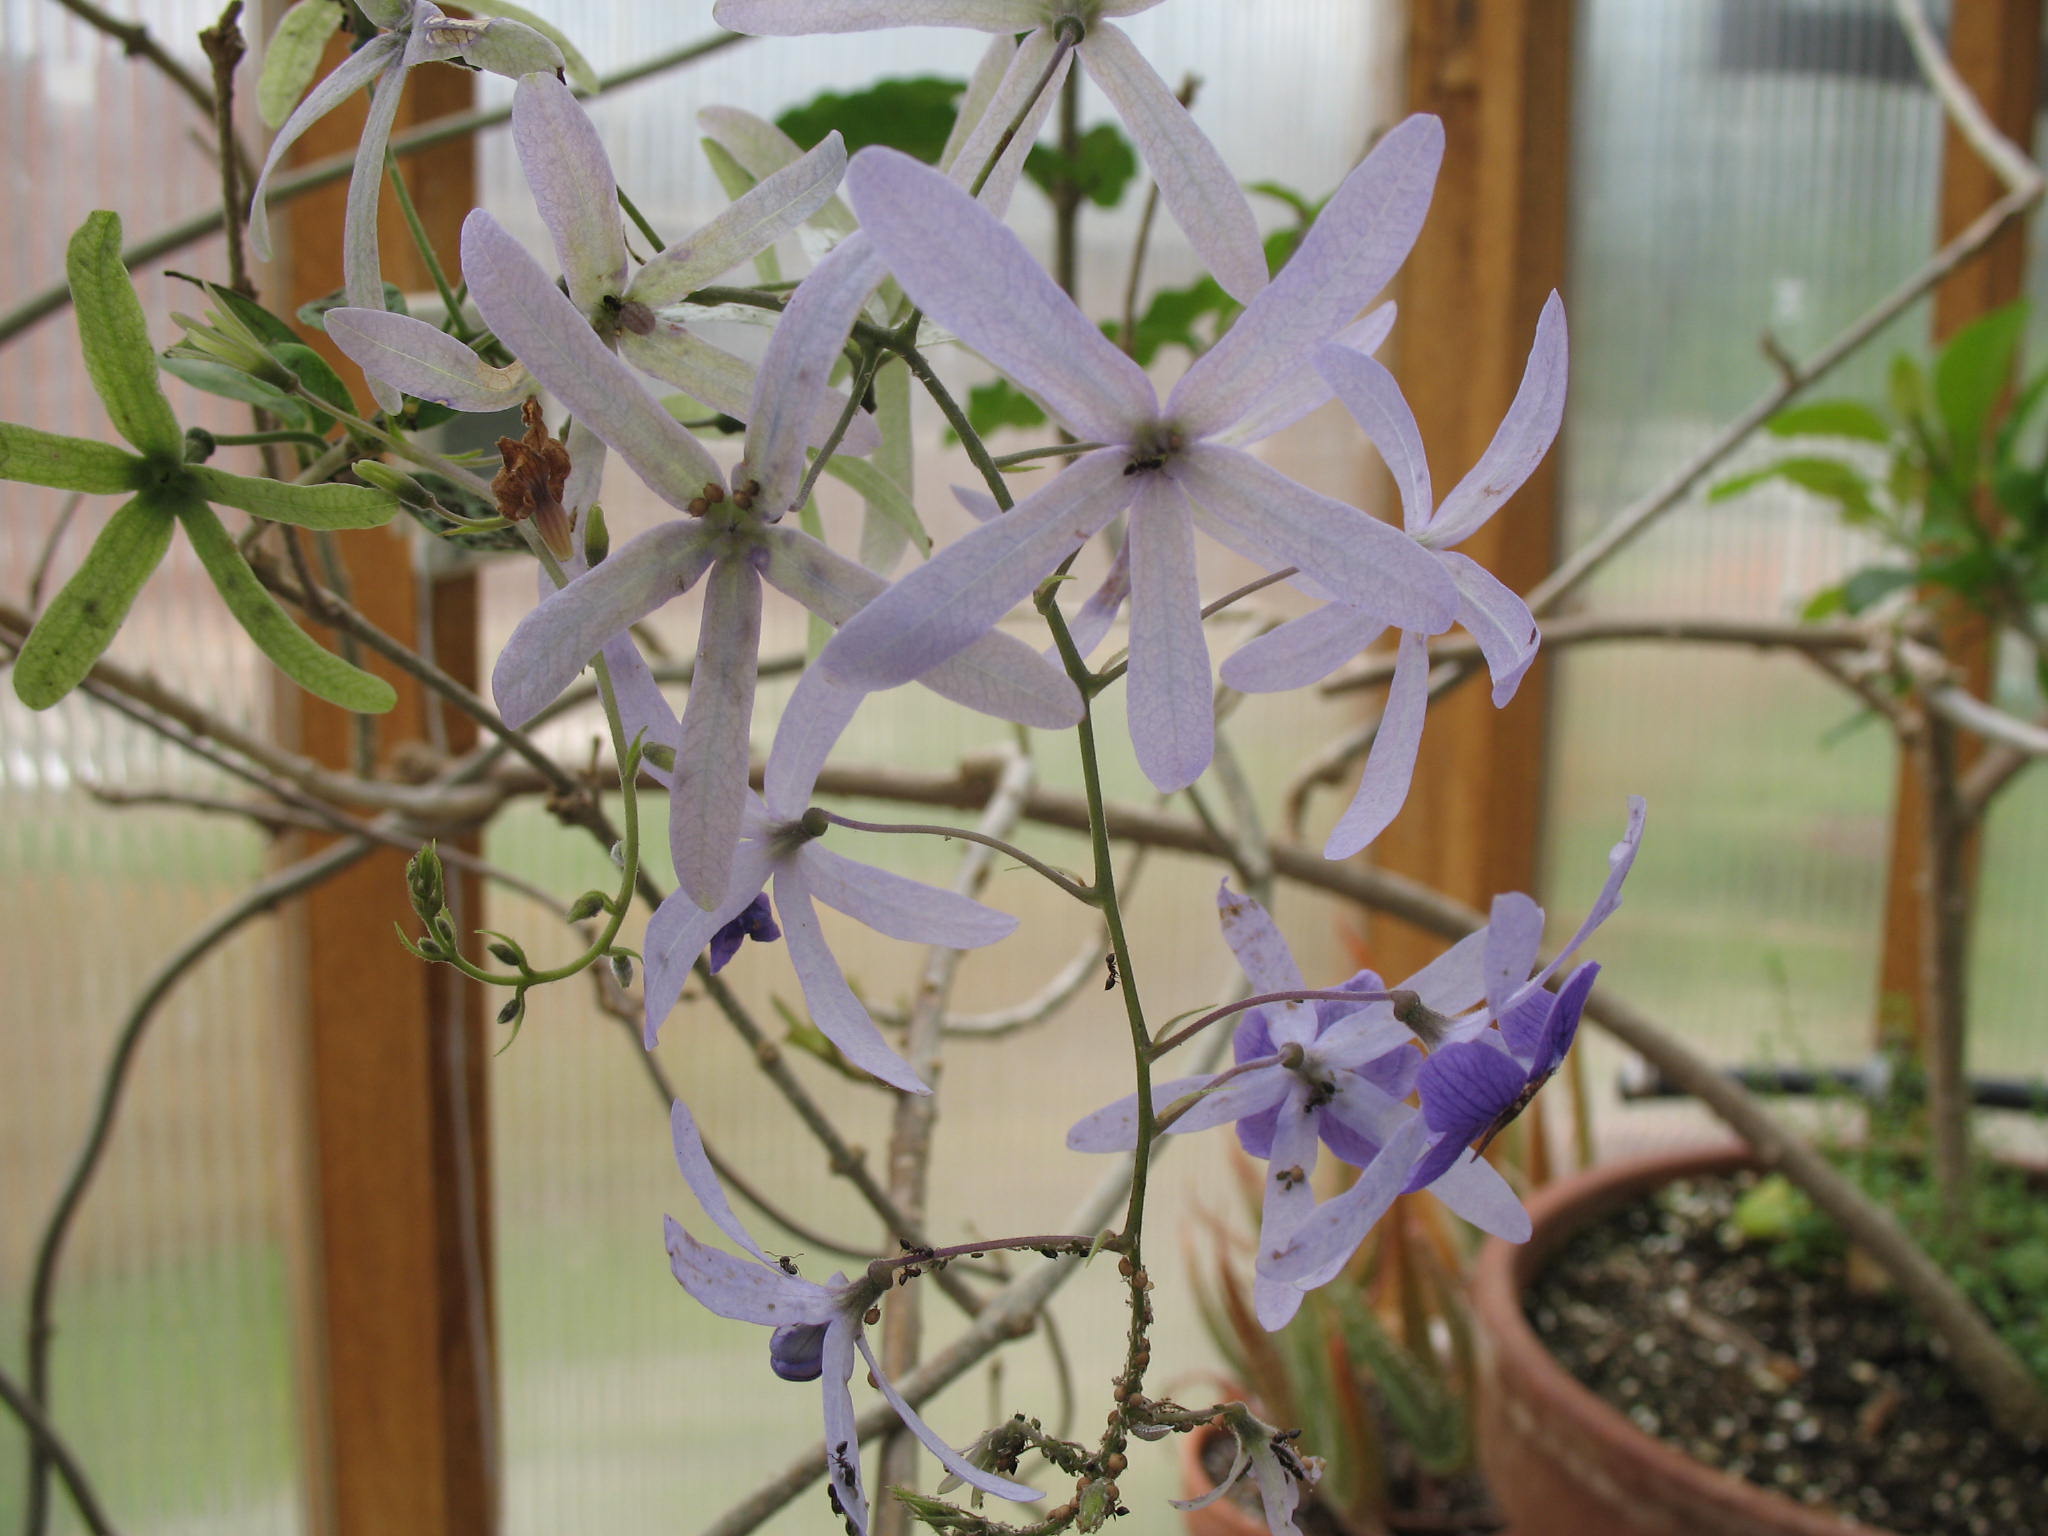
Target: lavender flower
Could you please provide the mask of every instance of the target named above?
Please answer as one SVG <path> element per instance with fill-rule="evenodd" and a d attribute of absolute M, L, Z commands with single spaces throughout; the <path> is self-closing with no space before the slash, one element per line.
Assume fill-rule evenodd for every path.
<path fill-rule="evenodd" d="M 863 1318 L 888 1290 L 888 1281 L 864 1273 L 852 1281 L 839 1273 L 823 1284 L 805 1279 L 788 1264 L 774 1261 L 759 1247 L 732 1210 L 688 1108 L 678 1100 L 671 1109 L 672 1136 L 677 1164 L 704 1212 L 721 1231 L 756 1260 L 752 1264 L 699 1242 L 672 1217 L 665 1218 L 666 1239 L 673 1276 L 695 1300 L 719 1316 L 771 1326 L 770 1365 L 780 1379 L 798 1382 L 821 1380 L 829 1498 L 857 1536 L 866 1536 L 867 1516 L 856 1421 L 849 1386 L 856 1352 L 866 1361 L 872 1381 L 905 1425 L 952 1474 L 975 1487 L 1008 1499 L 1031 1503 L 1042 1496 L 1034 1489 L 975 1467 L 937 1435 L 889 1382 L 863 1336 Z"/>
<path fill-rule="evenodd" d="M 1256 222 L 1247 202 L 1220 156 L 1169 88 L 1120 29 L 1103 18 L 1133 15 L 1158 4 L 1160 0 L 718 0 L 713 15 L 722 26 L 759 36 L 842 33 L 911 25 L 959 27 L 1005 35 L 1026 32 L 973 136 L 957 151 L 955 164 L 977 169 L 1054 57 L 1061 31 L 1071 28 L 1079 44 L 1060 60 L 1040 99 L 1055 98 L 1075 54 L 1118 112 L 1159 186 L 1161 200 L 1225 290 L 1246 303 L 1268 282 Z M 1034 123 L 1014 141 L 1028 148 L 1037 133 Z"/>
<path fill-rule="evenodd" d="M 1404 534 L 1281 476 L 1235 445 L 1274 432 L 1326 400 L 1328 388 L 1308 365 L 1316 348 L 1336 337 L 1398 267 L 1418 232 L 1440 158 L 1443 132 L 1434 118 L 1414 117 L 1393 129 L 1339 188 L 1286 267 L 1173 389 L 1163 407 L 1145 374 L 1080 313 L 1008 231 L 939 174 L 889 150 L 867 149 L 854 158 L 846 182 L 865 229 L 912 299 L 1018 382 L 1082 440 L 1102 443 L 996 521 L 973 532 L 897 583 L 827 645 L 819 664 L 853 687 L 886 688 L 918 675 L 978 637 L 1119 511 L 1130 508 L 1131 656 L 1128 708 L 1140 765 L 1162 791 L 1183 788 L 1205 769 L 1214 747 L 1210 673 L 1195 572 L 1195 527 L 1269 568 L 1293 565 L 1322 593 L 1369 606 L 1393 620 L 1431 633 L 1454 622 L 1459 594 L 1437 559 Z"/>
<path fill-rule="evenodd" d="M 1334 1277 L 1398 1193 L 1486 1165 L 1466 1144 L 1483 1133 L 1555 1069 L 1570 1043 L 1597 967 L 1581 967 L 1555 997 L 1543 988 L 1620 904 L 1620 891 L 1639 849 L 1646 811 L 1641 797 L 1629 797 L 1629 823 L 1622 840 L 1609 851 L 1609 874 L 1584 921 L 1558 956 L 1536 970 L 1544 925 L 1543 909 L 1521 892 L 1496 897 L 1487 925 L 1460 941 L 1416 978 L 1431 977 L 1429 989 L 1411 982 L 1421 1006 L 1403 1009 L 1433 1039 L 1432 1058 L 1418 1078 L 1423 1108 L 1406 1114 L 1352 1188 L 1315 1208 L 1276 1246 L 1261 1245 L 1260 1272 L 1308 1291 Z"/>
<path fill-rule="evenodd" d="M 1363 970 L 1336 990 L 1364 993 L 1357 1007 L 1329 999 L 1269 1004 L 1245 1012 L 1232 1039 L 1236 1065 L 1225 1072 L 1153 1084 L 1154 1113 L 1193 1101 L 1167 1128 L 1169 1133 L 1195 1131 L 1233 1121 L 1245 1152 L 1268 1161 L 1259 1245 L 1261 1254 L 1279 1246 L 1314 1208 L 1313 1177 L 1322 1144 L 1343 1161 L 1367 1169 L 1415 1112 L 1403 1104 L 1425 1063 L 1410 1026 L 1399 1018 L 1378 975 Z M 1291 952 L 1266 911 L 1248 896 L 1235 895 L 1225 882 L 1217 896 L 1224 935 L 1256 993 L 1298 991 L 1306 987 Z M 1519 1239 L 1527 1235 L 1527 1217 L 1513 1193 L 1489 1164 L 1475 1161 L 1440 1170 L 1432 1191 L 1456 1212 L 1483 1229 Z M 1090 1152 L 1130 1150 L 1137 1138 L 1135 1094 L 1079 1121 L 1067 1135 L 1069 1149 Z M 1304 1289 L 1261 1271 L 1255 1276 L 1254 1307 L 1267 1328 L 1281 1327 L 1299 1306 Z M 1441 961 L 1403 984 L 1426 1000 L 1457 1007 L 1462 999 L 1444 991 Z"/>
<path fill-rule="evenodd" d="M 762 796 L 747 791 L 727 888 L 708 911 L 681 892 L 670 895 L 650 918 L 644 942 L 645 1043 L 651 1049 L 698 956 L 729 927 L 754 909 L 766 885 L 812 1020 L 854 1065 L 905 1093 L 930 1091 L 880 1034 L 825 942 L 814 903 L 820 901 L 894 939 L 964 949 L 981 947 L 1009 936 L 1018 920 L 961 895 L 846 858 L 820 845 L 828 824 L 809 804 L 818 771 L 864 696 L 838 687 L 814 670 L 803 675 L 787 706 L 765 769 Z"/>
<path fill-rule="evenodd" d="M 883 589 L 882 580 L 804 533 L 778 524 L 802 476 L 804 442 L 838 339 L 821 337 L 795 301 L 775 330 L 755 387 L 743 462 L 729 494 L 718 466 L 692 436 L 654 400 L 526 252 L 489 214 L 478 209 L 463 227 L 463 265 L 484 320 L 590 433 L 616 451 L 656 494 L 685 516 L 644 533 L 546 599 L 513 631 L 493 671 L 493 694 L 509 723 L 527 722 L 573 680 L 592 654 L 701 578 L 707 587 L 695 677 L 680 725 L 672 780 L 671 849 L 682 887 L 701 908 L 723 902 L 742 829 L 764 579 L 830 623 L 840 624 Z M 1079 696 L 1064 675 L 1016 640 L 994 636 L 934 671 L 927 685 L 969 706 L 1038 726 L 1061 728 L 1079 717 Z"/>
<path fill-rule="evenodd" d="M 1318 351 L 1316 365 L 1370 436 L 1400 487 L 1406 533 L 1438 562 L 1458 592 L 1458 620 L 1477 639 L 1492 675 L 1495 707 L 1508 703 L 1535 656 L 1540 636 L 1526 603 L 1474 561 L 1453 549 L 1487 522 L 1535 470 L 1555 437 L 1562 417 L 1568 369 L 1566 329 L 1561 301 L 1553 292 L 1542 311 L 1520 387 L 1485 453 L 1439 506 L 1434 502 L 1427 461 L 1414 417 L 1389 370 L 1359 350 L 1331 346 Z M 1421 738 L 1428 693 L 1429 664 L 1425 632 L 1403 625 L 1403 632 L 1382 722 L 1354 798 L 1330 834 L 1324 856 L 1344 859 L 1362 850 L 1390 823 L 1406 797 Z M 1365 603 L 1347 600 L 1303 616 L 1247 643 L 1222 664 L 1225 684 L 1245 692 L 1287 691 L 1312 684 L 1377 639 L 1389 621 Z"/>
<path fill-rule="evenodd" d="M 532 28 L 508 19 L 454 20 L 429 0 L 371 0 L 360 8 L 383 32 L 356 51 L 308 93 L 276 134 L 254 189 L 249 216 L 250 244 L 265 261 L 273 256 L 266 197 L 267 180 L 288 149 L 317 121 L 366 86 L 372 88 L 371 106 L 358 145 L 347 201 L 343 257 L 346 292 L 351 306 L 382 310 L 384 297 L 378 246 L 377 213 L 387 148 L 405 78 L 415 64 L 456 58 L 469 66 L 515 79 L 537 72 L 554 73 L 564 66 L 557 46 Z M 390 386 L 373 382 L 373 392 L 385 409 L 397 409 L 399 399 Z"/>

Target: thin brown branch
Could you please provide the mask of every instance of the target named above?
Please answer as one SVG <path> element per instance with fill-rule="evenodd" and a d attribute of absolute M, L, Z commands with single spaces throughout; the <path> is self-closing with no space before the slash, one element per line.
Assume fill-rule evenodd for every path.
<path fill-rule="evenodd" d="M 249 274 L 244 237 L 246 211 L 245 178 L 248 170 L 234 131 L 234 75 L 247 50 L 239 22 L 242 0 L 229 0 L 214 26 L 201 30 L 198 38 L 211 66 L 213 82 L 209 109 L 217 145 L 230 288 L 253 298 L 255 290 Z"/>
<path fill-rule="evenodd" d="M 6 1372 L 0 1369 L 0 1400 L 16 1415 L 32 1441 L 65 1484 L 76 1509 L 94 1536 L 116 1536 L 116 1530 L 83 1466 L 35 1400 Z"/>

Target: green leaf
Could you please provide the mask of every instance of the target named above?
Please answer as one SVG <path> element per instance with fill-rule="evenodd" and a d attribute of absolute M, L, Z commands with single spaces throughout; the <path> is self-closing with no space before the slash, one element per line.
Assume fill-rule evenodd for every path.
<path fill-rule="evenodd" d="M 1071 182 L 1086 199 L 1103 208 L 1112 208 L 1120 201 L 1137 171 L 1137 156 L 1122 132 L 1108 124 L 1097 124 L 1081 135 L 1072 158 L 1050 145 L 1035 145 L 1026 158 L 1025 175 L 1051 197 L 1062 182 Z"/>
<path fill-rule="evenodd" d="M 1814 595 L 1801 609 L 1801 618 L 1809 623 L 1826 619 L 1845 611 L 1847 606 L 1847 596 L 1845 586 L 1838 584 L 1823 589 Z"/>
<path fill-rule="evenodd" d="M 295 313 L 301 324 L 324 333 L 326 313 L 331 309 L 350 306 L 351 302 L 345 289 L 339 289 L 301 305 Z M 388 281 L 384 283 L 384 309 L 404 316 L 410 313 L 403 291 Z"/>
<path fill-rule="evenodd" d="M 269 411 L 291 425 L 304 426 L 312 419 L 309 408 L 301 401 L 265 382 L 224 363 L 199 358 L 166 354 L 159 359 L 163 370 L 193 387 L 208 393 L 254 405 Z"/>
<path fill-rule="evenodd" d="M 999 379 L 975 386 L 970 391 L 967 409 L 969 422 L 976 434 L 984 438 L 1004 426 L 1026 428 L 1044 425 L 1048 418 L 1036 401 L 1007 380 Z M 958 442 L 958 436 L 948 429 L 948 442 Z"/>
<path fill-rule="evenodd" d="M 1933 395 L 1953 457 L 1965 468 L 1974 463 L 1992 413 L 2006 387 L 2026 319 L 2026 305 L 2015 302 L 1964 326 L 1941 350 L 1933 366 Z"/>
<path fill-rule="evenodd" d="M 1843 603 L 1849 613 L 1860 614 L 1894 592 L 1912 586 L 1917 579 L 1915 571 L 1901 566 L 1865 567 L 1855 573 L 1842 585 Z"/>
<path fill-rule="evenodd" d="M 148 338 L 146 321 L 132 282 L 121 258 L 122 225 L 117 214 L 103 210 L 91 213 L 68 242 L 66 265 L 87 372 L 119 433 L 144 454 L 176 462 L 182 458 L 183 434 L 157 379 L 157 358 Z"/>
<path fill-rule="evenodd" d="M 1807 436 L 1845 438 L 1879 444 L 1888 443 L 1892 435 L 1889 426 L 1877 411 L 1862 402 L 1844 399 L 1812 402 L 1788 407 L 1772 416 L 1765 424 L 1767 432 L 1779 437 Z"/>
<path fill-rule="evenodd" d="M 1288 206 L 1304 226 L 1311 223 L 1319 211 L 1319 206 L 1302 193 L 1283 184 L 1269 180 L 1248 184 L 1247 191 L 1274 199 Z"/>
<path fill-rule="evenodd" d="M 1901 354 L 1894 356 L 1888 376 L 1887 391 L 1893 417 L 1906 422 L 1925 413 L 1926 406 L 1926 382 L 1920 366 L 1909 356 Z"/>
<path fill-rule="evenodd" d="M 285 320 L 255 300 L 234 290 L 190 274 L 167 269 L 165 275 L 192 284 L 244 325 L 262 343 L 297 343 L 301 338 Z"/>
<path fill-rule="evenodd" d="M 280 20 L 267 43 L 257 89 L 258 110 L 267 126 L 275 130 L 285 122 L 315 78 L 328 40 L 345 20 L 343 9 L 335 0 L 298 0 Z"/>
<path fill-rule="evenodd" d="M 1873 521 L 1879 516 L 1870 496 L 1870 482 L 1860 472 L 1838 460 L 1816 457 L 1793 457 L 1719 482 L 1707 492 L 1710 503 L 1727 500 L 1775 478 L 1835 502 L 1846 520 L 1852 524 Z"/>
<path fill-rule="evenodd" d="M 238 623 L 275 664 L 308 691 L 343 708 L 360 713 L 383 713 L 395 707 L 396 693 L 388 683 L 326 651 L 304 632 L 262 587 L 211 508 L 194 494 L 179 497 L 174 508 L 200 561 Z"/>
<path fill-rule="evenodd" d="M 231 506 L 268 520 L 317 530 L 335 530 L 379 527 L 390 521 L 398 509 L 398 499 L 390 493 L 367 485 L 328 484 L 302 485 L 239 475 L 206 466 L 193 466 L 189 471 L 195 490 L 209 502 Z"/>
<path fill-rule="evenodd" d="M 138 490 L 145 482 L 148 466 L 127 451 L 104 443 L 48 433 L 22 425 L 0 422 L 0 478 L 70 491 L 105 493 Z"/>
<path fill-rule="evenodd" d="M 1186 287 L 1156 291 L 1144 313 L 1137 319 L 1131 352 L 1140 366 L 1149 366 L 1163 347 L 1179 346 L 1198 356 L 1221 328 L 1223 319 L 1240 308 L 1213 278 L 1204 278 Z M 1214 322 L 1206 336 L 1197 324 L 1206 319 Z M 1121 327 L 1104 326 L 1112 334 Z"/>
<path fill-rule="evenodd" d="M 880 516 L 904 531 L 927 559 L 931 555 L 932 542 L 909 498 L 891 478 L 868 461 L 835 454 L 826 464 L 824 472 L 852 488 L 861 495 L 869 512 Z"/>
<path fill-rule="evenodd" d="M 174 525 L 164 491 L 144 491 L 118 509 L 93 544 L 84 562 L 37 619 L 14 664 L 13 678 L 16 695 L 31 709 L 47 709 L 79 684 L 111 642 L 145 582 L 160 563 L 170 543 Z"/>
<path fill-rule="evenodd" d="M 524 7 L 507 0 L 464 0 L 461 8 L 476 16 L 501 18 L 525 25 L 548 39 L 561 54 L 568 83 L 581 93 L 592 93 L 600 89 L 600 80 L 592 65 L 557 26 Z"/>
<path fill-rule="evenodd" d="M 956 101 L 966 88 L 963 81 L 928 76 L 885 80 L 863 90 L 850 93 L 825 92 L 777 117 L 776 126 L 807 151 L 836 129 L 842 136 L 848 156 L 872 144 L 894 148 L 929 164 L 936 163 L 945 146 L 956 116 Z"/>
<path fill-rule="evenodd" d="M 333 367 L 317 352 L 301 342 L 277 345 L 273 350 L 278 359 L 293 371 L 307 390 L 320 399 L 351 415 L 358 414 L 355 403 L 347 387 Z"/>

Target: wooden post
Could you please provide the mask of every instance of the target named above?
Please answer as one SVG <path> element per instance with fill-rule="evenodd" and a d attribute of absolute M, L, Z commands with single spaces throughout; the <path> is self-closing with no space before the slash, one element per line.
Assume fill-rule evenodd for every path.
<path fill-rule="evenodd" d="M 1564 277 L 1572 3 L 1560 0 L 1412 0 L 1407 77 L 1410 109 L 1440 115 L 1448 137 L 1443 167 L 1427 222 L 1400 279 L 1399 380 L 1415 412 L 1439 494 L 1449 490 L 1480 456 L 1515 393 L 1544 300 Z M 1482 677 L 1432 706 L 1409 801 L 1372 850 L 1380 864 L 1426 880 L 1483 910 L 1497 891 L 1534 891 L 1544 775 L 1548 677 L 1540 659 L 1507 709 L 1495 711 Z M 1557 538 L 1558 451 L 1554 451 L 1502 512 L 1460 547 L 1511 588 L 1525 592 L 1551 569 Z M 1440 949 L 1440 942 L 1389 918 L 1374 922 L 1373 963 L 1390 979 L 1406 975 Z"/>
<path fill-rule="evenodd" d="M 299 904 L 306 996 L 301 1057 L 306 1221 L 300 1261 L 308 1480 L 318 1536 L 474 1536 L 494 1530 L 497 1518 L 485 1069 L 482 999 L 451 970 L 422 965 L 398 947 L 393 922 L 413 928 L 400 850 L 377 852 Z M 282 268 L 271 280 L 285 310 L 340 288 L 344 183 L 297 200 L 275 222 L 284 234 Z M 338 537 L 353 603 L 381 628 L 416 646 L 421 610 L 405 529 Z M 465 139 L 406 161 L 407 178 L 436 247 L 452 262 L 460 221 L 473 201 L 474 151 Z M 441 667 L 474 686 L 478 671 L 475 581 L 467 577 L 438 582 L 433 604 L 434 653 Z M 300 750 L 330 766 L 354 769 L 359 751 L 357 718 L 294 692 L 284 714 L 296 717 Z M 368 745 L 376 772 L 388 773 L 399 750 L 428 739 L 422 690 L 379 660 L 363 660 L 399 690 L 397 710 L 376 720 Z M 408 77 L 399 127 L 472 105 L 471 77 L 455 67 L 425 66 Z M 387 188 L 381 231 L 385 275 L 410 291 L 430 284 Z M 297 151 L 307 159 L 355 146 L 365 97 L 310 131 Z M 480 919 L 478 883 L 449 872 L 458 929 L 473 929 Z M 473 744 L 474 726 L 451 710 L 445 725 L 451 751 Z M 311 337 L 359 390 L 361 377 L 319 337 Z"/>
<path fill-rule="evenodd" d="M 1926 1008 L 1921 996 L 1926 946 L 1922 917 L 1925 856 L 1926 792 L 1915 752 L 1899 754 L 1879 985 L 1878 1041 L 1885 1045 L 1903 1025 L 1910 1038 L 1919 1039 Z M 1956 68 L 2001 132 L 2023 146 L 2031 143 L 2039 98 L 2043 0 L 1974 0 L 1953 7 L 1948 44 Z M 2015 222 L 1935 291 L 1934 339 L 1944 341 L 1970 322 L 2023 296 L 2026 288 L 2026 223 Z M 2006 189 L 1951 124 L 1944 143 L 1939 238 L 1949 240 L 2001 197 Z M 1942 636 L 1943 651 L 1961 669 L 1966 685 L 1981 694 L 1990 686 L 1992 635 L 1981 619 L 1958 608 L 1945 617 Z M 1960 732 L 1956 744 L 1958 772 L 1966 772 L 1983 747 L 1979 738 Z M 1962 856 L 1965 885 L 1974 885 L 1979 840 L 1972 834 Z"/>

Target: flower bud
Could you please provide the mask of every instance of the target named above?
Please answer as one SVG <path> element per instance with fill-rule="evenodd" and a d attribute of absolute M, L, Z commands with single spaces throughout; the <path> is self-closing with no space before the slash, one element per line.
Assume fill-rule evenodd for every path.
<path fill-rule="evenodd" d="M 770 1337 L 770 1364 L 775 1374 L 786 1381 L 805 1382 L 817 1380 L 821 1375 L 827 1325 L 815 1323 L 789 1323 L 775 1328 Z"/>
<path fill-rule="evenodd" d="M 430 922 L 445 908 L 445 870 L 433 843 L 429 841 L 407 863 L 407 879 L 411 903 L 414 911 L 424 921 Z"/>
<path fill-rule="evenodd" d="M 612 952 L 607 956 L 614 981 L 622 989 L 632 985 L 634 971 L 632 957 L 620 952 Z"/>
<path fill-rule="evenodd" d="M 582 921 L 590 919 L 609 909 L 609 897 L 603 892 L 594 889 L 583 892 L 568 909 L 569 921 Z"/>

